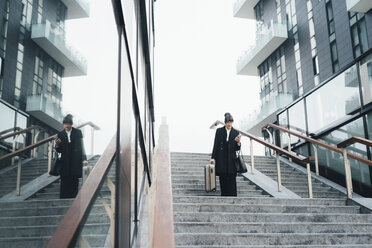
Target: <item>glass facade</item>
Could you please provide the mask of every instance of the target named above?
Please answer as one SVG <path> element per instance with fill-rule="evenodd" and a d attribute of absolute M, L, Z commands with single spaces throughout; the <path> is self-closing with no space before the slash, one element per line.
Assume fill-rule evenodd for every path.
<path fill-rule="evenodd" d="M 360 101 L 358 77 L 356 65 L 354 65 L 317 90 L 308 96 L 306 97 L 307 107 L 309 133 L 315 133 L 323 129 L 328 127 L 332 124 L 345 118 L 353 111 L 361 107 L 361 101 Z"/>
<path fill-rule="evenodd" d="M 13 108 L 10 107 L 6 104 L 0 101 L 0 114 L 1 118 L 0 125 L 0 136 L 1 136 L 10 132 L 12 132 L 17 128 L 21 128 L 23 129 L 27 127 L 28 117 Z M 12 142 L 12 138 L 10 138 L 3 141 L 2 142 L 9 144 L 13 143 Z M 17 142 L 23 142 L 20 137 Z"/>
<path fill-rule="evenodd" d="M 366 107 L 372 100 L 372 54 L 341 73 L 301 99 L 296 103 L 290 106 L 277 115 L 279 125 L 306 136 L 308 134 L 325 143 L 335 147 L 341 142 L 353 136 L 367 138 L 372 138 L 372 112 L 365 114 L 359 114 L 359 110 Z M 331 179 L 342 185 L 345 184 L 344 162 L 342 154 L 330 151 L 320 146 L 314 146 L 317 147 L 320 171 L 322 175 Z M 354 191 L 365 196 L 371 196 L 371 171 L 369 166 L 349 157 L 353 182 Z M 304 142 L 296 137 L 291 137 L 292 150 L 295 152 L 304 156 L 313 155 L 314 151 L 312 145 Z M 372 150 L 364 145 L 357 143 L 347 147 L 348 152 L 353 153 L 364 158 L 370 158 Z M 286 135 L 282 135 L 281 142 L 282 147 L 288 146 Z"/>

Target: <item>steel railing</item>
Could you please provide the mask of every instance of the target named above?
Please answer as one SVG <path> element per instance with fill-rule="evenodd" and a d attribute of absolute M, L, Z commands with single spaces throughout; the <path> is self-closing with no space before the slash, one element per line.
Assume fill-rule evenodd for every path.
<path fill-rule="evenodd" d="M 24 139 L 23 146 L 24 147 L 26 147 L 26 138 L 24 135 L 26 133 L 36 130 L 36 134 L 34 136 L 33 140 L 33 144 L 37 142 L 40 132 L 45 130 L 43 128 L 37 125 L 33 125 L 35 126 L 31 126 L 25 129 L 20 129 L 14 132 L 0 137 L 0 140 L 4 140 L 9 138 L 14 137 L 13 139 L 12 148 L 12 152 L 15 152 L 16 148 L 17 141 L 20 135 L 23 135 Z M 33 150 L 33 157 L 36 158 L 37 156 L 37 150 L 35 147 Z M 13 166 L 14 164 L 14 158 L 12 158 L 11 163 Z"/>
<path fill-rule="evenodd" d="M 253 135 L 235 128 L 233 129 L 237 130 L 242 136 L 248 137 L 250 140 L 250 158 L 251 174 L 255 174 L 254 168 L 253 141 L 265 146 L 272 150 L 276 151 L 276 164 L 277 174 L 278 192 L 282 191 L 281 175 L 280 166 L 279 154 L 285 155 L 301 164 L 306 164 L 307 171 L 308 187 L 309 198 L 313 198 L 312 185 L 310 167 L 310 161 L 315 159 L 311 156 L 307 157 L 301 157 L 293 153 L 266 141 L 259 138 Z M 211 129 L 215 128 L 219 125 L 226 125 L 221 121 L 217 121 L 212 124 Z"/>
<path fill-rule="evenodd" d="M 15 156 L 19 156 L 18 163 L 17 172 L 16 193 L 17 197 L 21 194 L 20 189 L 21 177 L 22 163 L 22 159 L 20 155 L 26 152 L 36 148 L 46 143 L 48 143 L 48 172 L 50 171 L 51 167 L 52 159 L 53 141 L 56 137 L 56 135 L 54 135 L 48 137 L 33 144 L 8 154 L 1 157 L 0 156 L 0 161 L 3 161 L 10 158 L 14 158 Z"/>
<path fill-rule="evenodd" d="M 347 194 L 349 198 L 352 198 L 352 179 L 350 166 L 350 162 L 347 158 L 349 157 L 366 164 L 372 167 L 372 161 L 352 153 L 346 152 L 346 146 L 350 145 L 356 142 L 364 144 L 372 147 L 372 142 L 366 139 L 358 137 L 353 137 L 342 142 L 337 145 L 337 147 L 332 146 L 325 143 L 317 140 L 297 133 L 287 129 L 274 124 L 268 124 L 263 127 L 263 130 L 267 131 L 270 135 L 271 138 L 273 136 L 268 128 L 270 127 L 286 134 L 288 139 L 288 151 L 291 151 L 291 143 L 289 135 L 293 135 L 310 143 L 311 143 L 314 151 L 315 169 L 316 175 L 319 176 L 319 169 L 317 149 L 315 145 L 317 145 L 331 151 L 341 154 L 344 158 L 345 181 L 346 181 Z"/>

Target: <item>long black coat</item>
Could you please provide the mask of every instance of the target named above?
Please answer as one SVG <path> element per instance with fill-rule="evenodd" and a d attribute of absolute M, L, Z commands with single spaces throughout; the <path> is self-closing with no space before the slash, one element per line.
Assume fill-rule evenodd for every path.
<path fill-rule="evenodd" d="M 234 158 L 236 157 L 236 151 L 240 150 L 240 147 L 234 139 L 239 135 L 239 132 L 233 128 L 231 128 L 229 138 L 229 142 L 226 142 L 227 132 L 225 127 L 221 127 L 216 130 L 215 138 L 214 143 L 212 154 L 212 159 L 215 159 L 215 168 L 217 176 L 226 175 L 236 175 L 236 170 L 234 162 Z"/>
<path fill-rule="evenodd" d="M 68 139 L 66 131 L 64 130 L 58 133 L 58 138 L 60 138 L 61 142 L 57 148 L 56 147 L 57 152 L 61 153 L 62 166 L 61 167 L 61 177 L 70 176 L 81 178 L 82 176 L 82 162 L 87 159 L 86 156 L 83 143 L 83 136 L 81 130 L 72 127 L 70 138 L 72 143 L 68 144 Z"/>

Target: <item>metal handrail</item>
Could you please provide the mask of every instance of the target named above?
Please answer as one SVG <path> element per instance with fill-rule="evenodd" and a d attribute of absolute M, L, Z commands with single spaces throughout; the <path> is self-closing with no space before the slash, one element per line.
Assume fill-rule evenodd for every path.
<path fill-rule="evenodd" d="M 364 145 L 372 147 L 372 141 L 364 138 L 354 136 L 348 139 L 343 141 L 338 144 L 337 145 L 338 148 L 346 148 L 346 147 L 351 145 L 355 143 L 359 143 Z"/>
<path fill-rule="evenodd" d="M 86 122 L 82 124 L 77 126 L 76 128 L 80 128 L 84 127 L 88 125 L 91 126 L 91 150 L 90 154 L 93 155 L 94 153 L 94 131 L 99 130 L 100 130 L 100 127 L 93 123 L 94 122 L 89 121 L 87 122 Z"/>
<path fill-rule="evenodd" d="M 313 158 L 315 157 L 308 156 L 310 157 L 302 157 L 298 156 L 293 153 L 266 141 L 260 139 L 251 134 L 248 133 L 235 128 L 234 129 L 236 130 L 242 135 L 247 137 L 250 138 L 250 147 L 251 169 L 251 173 L 255 175 L 254 168 L 253 143 L 253 141 L 255 141 L 275 151 L 276 151 L 276 157 L 277 175 L 278 191 L 280 192 L 282 191 L 281 180 L 280 162 L 279 158 L 279 154 L 281 154 L 285 155 L 294 160 L 300 163 L 305 163 L 307 168 L 309 198 L 313 198 L 312 189 L 311 175 L 310 170 L 310 161 L 315 159 Z M 216 127 L 220 124 L 225 125 L 222 121 L 217 121 L 213 123 L 210 129 L 214 129 Z"/>
<path fill-rule="evenodd" d="M 342 150 L 338 148 L 327 144 L 312 138 L 305 136 L 276 125 L 274 124 L 268 124 L 264 126 L 263 129 L 267 127 L 271 127 L 290 134 L 296 136 L 309 142 L 323 147 L 327 149 L 338 153 L 343 154 L 343 152 Z M 350 157 L 359 161 L 367 164 L 371 166 L 372 165 L 372 161 L 359 156 L 351 153 L 346 154 Z"/>
<path fill-rule="evenodd" d="M 46 138 L 33 144 L 13 152 L 8 154 L 1 157 L 0 156 L 0 161 L 11 158 L 13 158 L 27 151 L 31 150 L 40 146 L 48 142 L 49 142 L 48 155 L 48 172 L 49 172 L 51 168 L 52 156 L 53 143 L 51 142 L 58 136 L 54 135 Z M 16 195 L 19 196 L 21 192 L 20 191 L 21 172 L 22 164 L 22 160 L 20 157 L 18 160 L 17 176 L 16 191 Z"/>
<path fill-rule="evenodd" d="M 25 129 L 22 129 L 18 131 L 11 133 L 7 135 L 1 136 L 0 139 L 1 140 L 5 139 L 21 134 L 28 132 L 34 129 L 41 129 L 41 127 L 37 125 L 33 126 L 31 126 Z"/>
<path fill-rule="evenodd" d="M 72 247 L 78 240 L 82 239 L 80 233 L 97 198 L 100 190 L 107 177 L 109 171 L 114 161 L 116 152 L 116 135 L 115 135 L 94 167 L 89 176 L 81 188 L 79 192 L 61 221 L 55 232 L 45 247 L 50 248 L 57 248 Z M 114 217 L 115 213 L 113 207 L 115 204 L 115 187 L 112 183 L 108 183 L 112 195 L 111 200 L 111 207 L 104 203 L 104 205 L 109 214 L 112 225 L 114 224 Z M 111 231 L 111 239 L 114 235 Z M 114 230 L 112 226 L 110 231 Z"/>
<path fill-rule="evenodd" d="M 18 130 L 16 131 L 23 130 L 19 127 L 14 127 L 7 129 L 0 132 L 0 138 L 1 136 L 2 135 L 13 131 L 14 133 L 14 130 Z"/>
<path fill-rule="evenodd" d="M 340 143 L 335 147 L 309 137 L 307 137 L 274 124 L 268 124 L 263 127 L 263 130 L 271 127 L 292 135 L 296 136 L 308 142 L 312 143 L 314 151 L 315 159 L 316 175 L 319 176 L 318 160 L 317 151 L 315 144 L 337 153 L 342 154 L 344 159 L 345 176 L 347 192 L 348 197 L 352 199 L 352 191 L 353 193 L 352 184 L 352 179 L 350 166 L 350 162 L 347 157 L 349 157 L 366 164 L 372 167 L 372 161 L 352 153 L 346 152 L 346 146 L 352 144 L 356 142 L 363 143 L 366 145 L 372 145 L 371 141 L 363 138 L 357 137 L 353 137 L 344 141 Z M 288 149 L 290 149 L 290 140 L 288 135 Z"/>

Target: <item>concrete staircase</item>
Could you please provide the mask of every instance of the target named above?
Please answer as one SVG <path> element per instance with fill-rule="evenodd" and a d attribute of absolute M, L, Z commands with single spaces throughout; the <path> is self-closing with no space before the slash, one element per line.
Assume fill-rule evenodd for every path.
<path fill-rule="evenodd" d="M 309 197 L 308 192 L 307 179 L 307 175 L 302 173 L 285 163 L 281 162 L 280 164 L 282 183 L 283 186 L 292 191 L 303 198 Z M 255 168 L 261 172 L 275 181 L 277 181 L 277 176 L 276 161 L 274 158 L 262 156 L 255 156 Z M 313 196 L 315 198 L 332 198 L 347 197 L 344 194 L 320 182 L 313 178 L 312 180 Z M 250 158 L 248 157 L 244 157 L 246 162 L 250 165 Z"/>
<path fill-rule="evenodd" d="M 328 197 L 321 192 L 334 192 L 323 185 L 317 185 L 317 195 L 323 198 L 308 199 L 304 198 L 296 199 L 282 199 L 270 197 L 241 177 L 238 178 L 238 197 L 218 197 L 219 191 L 213 194 L 204 192 L 204 180 L 203 165 L 209 163 L 210 156 L 205 154 L 171 153 L 175 241 L 177 247 L 282 247 L 286 248 L 293 247 L 309 247 L 313 248 L 328 247 L 372 247 L 372 214 L 361 214 L 360 206 L 348 206 L 346 198 L 338 194 L 332 194 Z M 269 171 L 274 161 L 273 159 L 264 157 L 254 157 L 258 169 L 267 169 L 269 174 L 274 177 L 274 173 Z M 284 170 L 284 164 L 281 171 L 285 173 L 285 178 L 302 179 L 302 175 L 298 175 L 289 168 Z M 287 185 L 300 195 L 307 196 L 301 186 L 306 184 L 306 177 L 302 184 Z"/>
<path fill-rule="evenodd" d="M 43 189 L 33 196 L 25 201 L 17 202 L 0 202 L 0 247 L 10 247 L 15 248 L 20 247 L 44 247 L 56 229 L 61 220 L 74 199 L 59 199 L 59 190 L 60 180 L 57 181 Z M 98 199 L 92 209 L 91 213 L 83 230 L 83 236 L 91 245 L 91 247 L 105 247 L 107 234 L 110 226 L 110 221 L 103 206 L 102 202 Z M 101 189 L 101 194 L 110 205 L 110 194 L 106 185 Z M 94 165 L 98 159 L 97 157 L 89 161 L 89 165 Z M 46 161 L 36 161 L 42 167 L 46 167 Z M 113 173 L 110 171 L 110 176 L 113 181 Z M 2 181 L 0 181 L 0 189 L 2 186 Z"/>
<path fill-rule="evenodd" d="M 21 176 L 21 186 L 29 182 L 47 172 L 47 159 L 36 159 L 26 163 L 22 165 Z M 17 175 L 17 166 L 12 166 L 7 169 L 4 169 L 0 175 L 0 198 L 5 195 L 15 190 L 16 189 Z M 14 163 L 17 164 L 17 162 Z"/>

